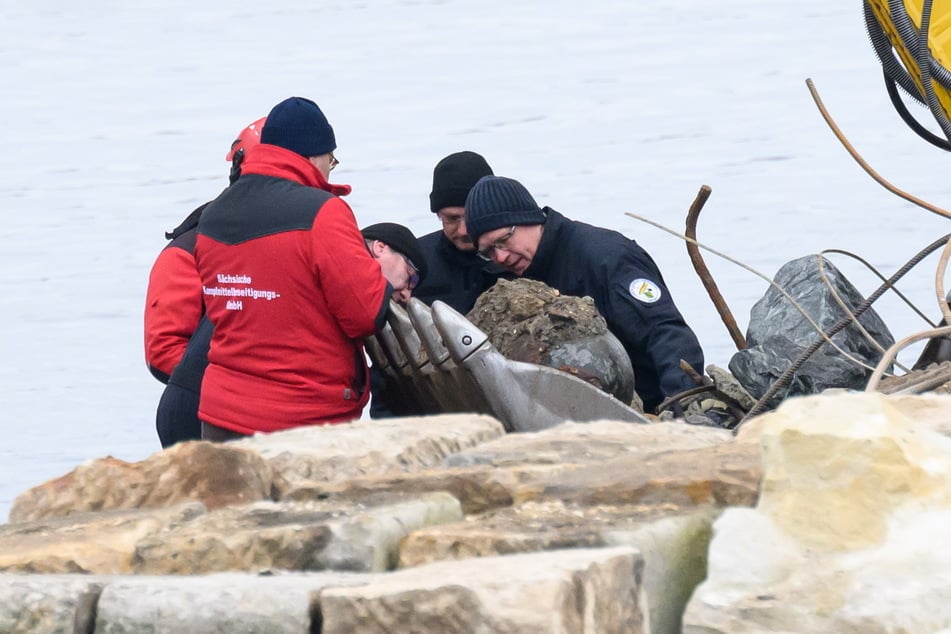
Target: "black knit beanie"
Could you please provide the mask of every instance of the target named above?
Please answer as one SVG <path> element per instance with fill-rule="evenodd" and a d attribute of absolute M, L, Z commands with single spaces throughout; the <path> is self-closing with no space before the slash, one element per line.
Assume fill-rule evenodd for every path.
<path fill-rule="evenodd" d="M 425 278 L 427 271 L 426 258 L 413 233 L 405 226 L 394 223 L 385 222 L 368 226 L 362 230 L 363 237 L 367 240 L 379 240 L 394 250 L 407 257 L 416 269 L 421 281 Z"/>
<path fill-rule="evenodd" d="M 335 135 L 328 121 L 316 103 L 306 98 L 291 97 L 278 104 L 271 110 L 261 131 L 261 143 L 276 145 L 297 153 L 305 157 L 311 157 L 329 153 L 336 149 Z"/>
<path fill-rule="evenodd" d="M 479 180 L 469 193 L 465 205 L 465 219 L 467 232 L 475 244 L 482 234 L 500 228 L 515 225 L 527 225 L 544 224 L 546 217 L 526 188 L 516 180 L 504 177 L 486 176 Z"/>
<path fill-rule="evenodd" d="M 434 169 L 432 191 L 430 195 L 431 210 L 434 214 L 444 207 L 463 207 L 470 189 L 484 176 L 493 174 L 492 169 L 481 155 L 471 151 L 462 151 L 447 156 L 438 162 Z"/>

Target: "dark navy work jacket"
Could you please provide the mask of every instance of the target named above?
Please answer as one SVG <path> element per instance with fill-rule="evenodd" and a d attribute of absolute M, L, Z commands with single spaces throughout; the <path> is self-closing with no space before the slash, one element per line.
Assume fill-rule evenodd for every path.
<path fill-rule="evenodd" d="M 464 315 L 471 310 L 479 296 L 496 282 L 501 271 L 493 272 L 493 266 L 483 260 L 474 252 L 462 252 L 439 230 L 419 238 L 418 242 L 426 257 L 428 267 L 427 276 L 413 292 L 413 296 L 430 305 L 437 300 L 443 301 L 457 311 Z"/>
<path fill-rule="evenodd" d="M 653 411 L 666 397 L 697 386 L 678 365 L 683 358 L 698 372 L 703 372 L 703 354 L 697 338 L 678 310 L 657 266 L 647 252 L 634 241 L 615 231 L 570 220 L 558 212 L 546 207 L 547 218 L 537 252 L 523 277 L 541 281 L 566 295 L 591 297 L 606 320 L 609 329 L 621 341 L 631 360 L 635 375 L 635 389 L 642 399 L 646 411 Z"/>

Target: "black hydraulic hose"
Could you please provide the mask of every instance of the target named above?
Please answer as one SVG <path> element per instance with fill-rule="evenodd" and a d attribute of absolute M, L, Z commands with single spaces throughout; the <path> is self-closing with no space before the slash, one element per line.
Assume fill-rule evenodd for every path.
<path fill-rule="evenodd" d="M 946 120 L 943 109 L 938 106 L 939 114 L 935 114 L 935 108 L 931 101 L 937 102 L 932 85 L 922 77 L 922 86 L 929 90 L 924 97 L 911 76 L 904 67 L 895 57 L 892 44 L 875 15 L 869 3 L 865 0 L 863 4 L 866 29 L 868 37 L 884 71 L 886 88 L 889 98 L 902 120 L 922 139 L 943 150 L 951 151 L 951 143 L 946 139 L 934 134 L 922 125 L 908 110 L 897 90 L 896 84 L 918 103 L 929 108 L 944 132 L 949 132 L 941 122 Z M 896 26 L 902 26 L 903 42 L 916 57 L 916 61 L 923 74 L 930 71 L 933 61 L 929 54 L 926 61 L 919 59 L 920 51 L 928 51 L 927 43 L 923 46 L 919 45 L 920 37 L 907 18 L 907 14 L 902 6 L 897 8 L 904 19 L 897 20 Z M 935 62 L 937 68 L 944 68 Z"/>
<path fill-rule="evenodd" d="M 795 374 L 810 357 L 826 343 L 826 339 L 830 339 L 848 326 L 852 321 L 853 316 L 846 316 L 835 323 L 825 332 L 825 336 L 816 340 L 805 350 L 795 360 L 777 379 L 770 387 L 763 397 L 759 399 L 734 429 L 735 434 L 745 422 L 761 413 L 776 394 L 791 382 Z M 950 233 L 925 247 L 871 294 L 852 314 L 856 319 L 862 314 L 878 299 L 902 277 L 922 260 L 929 255 L 946 244 L 951 237 Z"/>
<path fill-rule="evenodd" d="M 894 107 L 903 121 L 917 134 L 923 139 L 935 146 L 946 151 L 951 151 L 951 142 L 935 134 L 926 128 L 910 113 L 900 95 L 894 79 L 893 79 L 885 72 L 884 77 L 887 92 Z"/>

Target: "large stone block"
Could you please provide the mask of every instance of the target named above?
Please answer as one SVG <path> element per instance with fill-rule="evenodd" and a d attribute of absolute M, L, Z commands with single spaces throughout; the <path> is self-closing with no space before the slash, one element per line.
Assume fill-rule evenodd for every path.
<path fill-rule="evenodd" d="M 873 393 L 827 395 L 794 399 L 757 422 L 757 429 L 746 432 L 763 445 L 764 475 L 761 498 L 756 509 L 727 509 L 715 523 L 707 578 L 693 594 L 684 617 L 685 633 L 834 632 L 838 634 L 951 631 L 951 604 L 946 600 L 951 586 L 951 554 L 944 547 L 951 518 L 951 440 L 945 434 L 947 411 L 936 411 L 934 399 L 893 398 Z M 930 412 L 942 420 L 908 417 L 909 412 Z"/>
<path fill-rule="evenodd" d="M 387 494 L 420 494 L 436 491 L 448 492 L 460 501 L 464 513 L 473 514 L 512 504 L 515 492 L 523 483 L 536 481 L 550 477 L 555 473 L 573 469 L 576 465 L 530 465 L 499 468 L 486 465 L 457 468 L 438 468 L 393 476 L 366 476 L 356 477 L 340 482 L 322 483 L 307 481 L 286 491 L 282 500 L 294 501 L 327 500 L 338 504 L 359 503 L 366 495 Z"/>
<path fill-rule="evenodd" d="M 908 418 L 884 395 L 860 393 L 797 399 L 781 406 L 764 424 L 761 440 L 764 453 L 764 472 L 760 510 L 770 516 L 784 530 L 813 548 L 832 550 L 866 548 L 885 539 L 891 514 L 898 507 L 912 502 L 943 506 L 951 502 L 951 440 Z M 815 516 L 815 508 L 822 508 L 821 516 Z"/>
<path fill-rule="evenodd" d="M 291 488 L 313 481 L 320 483 L 340 481 L 363 475 L 393 475 L 416 471 L 440 464 L 448 456 L 505 434 L 502 424 L 488 416 L 472 414 L 445 415 L 356 421 L 348 424 L 303 427 L 278 433 L 254 436 L 230 444 L 257 452 L 269 462 L 277 474 L 275 495 L 278 500 Z"/>
<path fill-rule="evenodd" d="M 587 423 L 568 422 L 539 432 L 510 434 L 449 456 L 445 462 L 450 466 L 491 465 L 497 467 L 533 464 L 584 464 L 597 463 L 627 455 L 641 455 L 673 450 L 687 450 L 713 446 L 730 441 L 733 435 L 727 430 L 708 427 L 687 425 L 680 422 L 660 422 L 647 425 L 616 421 L 598 421 Z"/>
<path fill-rule="evenodd" d="M 132 572 L 134 555 L 139 542 L 170 527 L 179 525 L 203 514 L 205 510 L 200 503 L 189 503 L 166 509 L 125 510 L 74 515 L 58 518 L 0 525 L 0 570 L 45 573 L 90 573 L 107 574 Z"/>
<path fill-rule="evenodd" d="M 298 634 L 320 631 L 319 591 L 327 587 L 339 587 L 366 583 L 371 576 L 346 573 L 299 573 L 261 576 L 252 574 L 223 573 L 196 577 L 156 576 L 129 577 L 111 580 L 102 591 L 96 611 L 95 633 L 122 634 L 138 634 L 145 632 L 220 634 Z"/>
<path fill-rule="evenodd" d="M 368 572 L 385 570 L 396 566 L 399 540 L 412 531 L 429 525 L 460 520 L 463 516 L 458 501 L 447 493 L 435 492 L 415 498 L 380 497 L 374 503 L 369 499 L 359 506 L 342 507 L 333 503 L 285 503 L 261 502 L 244 507 L 230 507 L 148 536 L 137 543 L 133 564 L 134 572 L 141 574 L 200 574 L 225 571 L 308 570 L 329 569 Z"/>
<path fill-rule="evenodd" d="M 714 513 L 710 508 L 681 511 L 671 506 L 605 506 L 581 507 L 551 501 L 543 503 L 529 503 L 470 518 L 465 522 L 442 525 L 414 531 L 400 545 L 400 567 L 416 566 L 435 561 L 483 557 L 547 550 L 612 546 L 630 546 L 641 552 L 645 562 L 644 585 L 650 609 L 650 627 L 652 634 L 675 634 L 680 631 L 681 616 L 691 592 L 706 577 L 706 556 Z"/>
<path fill-rule="evenodd" d="M 105 582 L 102 578 L 80 575 L 29 575 L 0 573 L 0 632 L 7 634 L 25 634 L 69 632 L 83 633 L 92 631 L 96 605 Z"/>
<path fill-rule="evenodd" d="M 194 441 L 178 444 L 138 462 L 130 463 L 111 457 L 91 461 L 78 467 L 68 474 L 27 490 L 16 498 L 10 513 L 10 522 L 18 522 L 100 510 L 166 507 L 183 501 L 196 501 L 211 509 L 270 498 L 272 486 L 272 469 L 257 453 L 228 444 Z"/>
<path fill-rule="evenodd" d="M 362 587 L 326 589 L 321 594 L 323 634 L 412 632 L 416 634 L 522 633 L 604 634 L 649 632 L 642 586 L 643 562 L 636 550 L 628 548 L 564 550 L 436 563 L 379 576 Z"/>
<path fill-rule="evenodd" d="M 521 484 L 514 497 L 516 503 L 534 500 L 557 499 L 579 504 L 596 505 L 651 504 L 670 504 L 678 507 L 710 505 L 719 506 L 753 506 L 757 500 L 761 470 L 759 450 L 755 445 L 729 442 L 691 450 L 668 450 L 644 455 L 632 454 L 595 464 L 583 465 L 571 471 L 561 472 Z"/>

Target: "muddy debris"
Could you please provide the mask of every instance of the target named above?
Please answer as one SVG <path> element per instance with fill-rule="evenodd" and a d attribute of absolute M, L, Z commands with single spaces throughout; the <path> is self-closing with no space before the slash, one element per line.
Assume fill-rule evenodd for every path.
<path fill-rule="evenodd" d="M 466 317 L 489 337 L 490 342 L 504 356 L 513 360 L 553 367 L 589 382 L 627 404 L 633 404 L 642 411 L 634 395 L 634 377 L 630 360 L 620 341 L 609 331 L 605 320 L 598 312 L 592 298 L 567 296 L 541 282 L 527 279 L 500 280 L 481 296 Z"/>

